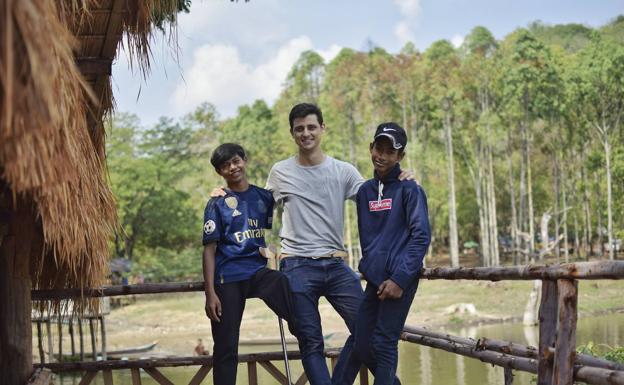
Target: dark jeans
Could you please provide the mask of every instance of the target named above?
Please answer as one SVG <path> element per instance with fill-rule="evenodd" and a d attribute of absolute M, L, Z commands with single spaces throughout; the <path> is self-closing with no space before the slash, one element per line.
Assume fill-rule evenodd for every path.
<path fill-rule="evenodd" d="M 305 257 L 287 257 L 281 261 L 281 271 L 288 277 L 293 294 L 295 314 L 297 318 L 298 338 L 304 369 L 311 385 L 331 385 L 330 376 L 324 355 L 324 342 L 318 305 L 320 296 L 325 296 L 330 303 L 343 319 L 351 333 L 354 329 L 356 313 L 362 299 L 363 291 L 358 275 L 339 257 L 313 259 Z M 344 366 L 344 362 L 339 359 L 336 370 Z"/>
<path fill-rule="evenodd" d="M 333 381 L 334 385 L 352 385 L 362 364 L 369 368 L 375 377 L 373 385 L 400 385 L 401 383 L 395 375 L 398 359 L 398 342 L 419 282 L 417 281 L 404 290 L 402 297 L 398 299 L 380 301 L 376 294 L 378 287 L 368 282 L 364 294 L 364 298 L 358 312 L 355 331 L 352 336 L 354 340 L 352 347 L 345 344 L 340 357 L 345 363 L 340 372 L 336 371 Z"/>
<path fill-rule="evenodd" d="M 213 363 L 213 381 L 215 385 L 236 385 L 236 380 L 238 357 L 238 347 L 240 326 L 245 304 L 247 298 L 260 298 L 266 303 L 268 307 L 280 317 L 288 321 L 289 329 L 293 335 L 297 335 L 293 315 L 293 302 L 288 280 L 282 273 L 267 268 L 263 268 L 248 280 L 222 284 L 215 284 L 215 290 L 222 305 L 222 313 L 220 322 L 211 321 L 214 344 Z"/>

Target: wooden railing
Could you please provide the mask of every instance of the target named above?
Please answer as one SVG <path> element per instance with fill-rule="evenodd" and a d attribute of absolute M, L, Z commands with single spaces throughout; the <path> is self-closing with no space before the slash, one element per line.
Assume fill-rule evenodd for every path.
<path fill-rule="evenodd" d="M 403 340 L 474 358 L 504 368 L 506 385 L 513 382 L 513 369 L 537 374 L 537 385 L 571 385 L 576 380 L 591 384 L 624 385 L 624 366 L 576 353 L 576 336 L 578 279 L 624 279 L 624 261 L 609 262 L 589 262 L 548 266 L 531 265 L 527 266 L 480 268 L 442 268 L 422 269 L 421 278 L 454 280 L 458 279 L 495 281 L 504 280 L 542 280 L 542 294 L 539 312 L 539 346 L 535 348 L 509 342 L 486 339 L 475 340 L 433 332 L 422 328 L 406 327 L 402 336 Z M 128 361 L 112 361 L 61 363 L 48 363 L 41 365 L 55 372 L 71 370 L 87 371 L 80 384 L 88 385 L 99 370 L 103 372 L 106 385 L 112 384 L 111 370 L 127 368 L 133 372 L 133 385 L 141 382 L 137 375 L 139 369 L 143 369 L 161 384 L 172 384 L 156 369 L 160 367 L 197 365 L 201 367 L 190 384 L 199 384 L 211 369 L 211 357 L 206 356 Z M 116 296 L 123 295 L 203 291 L 203 282 L 150 284 L 115 286 L 83 290 L 73 289 L 32 291 L 32 300 L 56 300 L 81 296 L 90 297 Z M 238 360 L 248 364 L 250 384 L 257 384 L 257 363 L 266 370 L 282 384 L 287 384 L 285 376 L 270 362 L 281 360 L 281 352 L 240 355 Z M 325 353 L 334 363 L 338 354 L 338 350 L 329 350 Z M 308 383 L 304 373 L 297 381 L 296 385 Z M 294 351 L 289 354 L 289 358 L 300 359 L 299 352 Z M 368 376 L 360 375 L 361 384 L 368 384 Z"/>

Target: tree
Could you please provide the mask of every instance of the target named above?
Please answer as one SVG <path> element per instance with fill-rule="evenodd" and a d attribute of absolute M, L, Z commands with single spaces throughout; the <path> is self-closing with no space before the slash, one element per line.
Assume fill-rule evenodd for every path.
<path fill-rule="evenodd" d="M 607 186 L 607 232 L 609 248 L 609 259 L 614 260 L 614 252 L 612 180 L 612 138 L 619 133 L 624 107 L 624 49 L 612 40 L 605 39 L 597 32 L 592 35 L 592 41 L 585 49 L 580 52 L 573 80 L 576 84 L 576 90 L 579 102 L 582 103 L 587 122 L 597 134 L 604 151 L 604 163 Z"/>
<path fill-rule="evenodd" d="M 438 105 L 438 118 L 444 131 L 447 161 L 449 229 L 449 250 L 452 268 L 459 266 L 459 255 L 457 221 L 457 212 L 455 190 L 455 171 L 453 145 L 454 110 L 460 99 L 459 91 L 457 87 L 458 77 L 459 58 L 452 45 L 446 40 L 435 41 L 425 53 L 428 64 L 428 68 L 430 83 L 430 89 Z"/>

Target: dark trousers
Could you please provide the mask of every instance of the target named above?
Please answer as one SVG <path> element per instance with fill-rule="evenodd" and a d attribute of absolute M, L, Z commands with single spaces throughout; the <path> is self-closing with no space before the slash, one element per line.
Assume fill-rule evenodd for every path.
<path fill-rule="evenodd" d="M 280 272 L 266 268 L 261 268 L 251 279 L 235 282 L 215 285 L 215 291 L 222 305 L 222 313 L 220 322 L 211 321 L 214 344 L 213 351 L 213 381 L 215 385 L 236 385 L 239 333 L 242 316 L 247 298 L 261 298 L 272 311 L 288 322 L 289 329 L 293 335 L 297 336 L 293 313 L 293 303 L 288 279 Z"/>
<path fill-rule="evenodd" d="M 333 384 L 338 385 L 352 385 L 361 365 L 364 364 L 374 375 L 374 385 L 400 385 L 400 381 L 395 376 L 398 359 L 398 342 L 418 285 L 417 281 L 404 290 L 402 297 L 398 299 L 380 301 L 377 296 L 377 286 L 368 283 L 364 293 L 364 298 L 358 312 L 356 322 L 355 331 L 352 336 L 354 342 L 352 347 L 346 345 L 341 354 L 340 359 L 346 361 L 340 372 L 334 373 Z"/>

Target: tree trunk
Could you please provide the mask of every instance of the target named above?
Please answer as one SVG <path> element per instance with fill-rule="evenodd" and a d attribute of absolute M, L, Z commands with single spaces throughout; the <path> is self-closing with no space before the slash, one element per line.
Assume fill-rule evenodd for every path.
<path fill-rule="evenodd" d="M 592 239 L 591 221 L 591 217 L 588 182 L 587 173 L 585 162 L 585 148 L 586 144 L 583 144 L 581 152 L 581 177 L 583 189 L 583 206 L 584 218 L 583 241 L 584 257 L 589 260 L 589 256 L 593 254 Z"/>
<path fill-rule="evenodd" d="M 614 260 L 615 256 L 615 252 L 613 234 L 612 204 L 612 186 L 611 163 L 610 156 L 611 158 L 611 150 L 608 132 L 606 127 L 605 130 L 605 134 L 603 139 L 603 143 L 605 154 L 605 168 L 607 180 L 607 228 L 609 260 Z"/>
<path fill-rule="evenodd" d="M 496 205 L 495 184 L 493 164 L 492 145 L 488 142 L 488 180 L 490 217 L 489 218 L 489 225 L 491 256 L 493 260 L 493 264 L 496 266 L 500 266 L 500 259 L 498 243 L 497 214 Z M 489 126 L 488 127 L 488 134 L 490 133 Z"/>
<path fill-rule="evenodd" d="M 527 195 L 529 230 L 529 253 L 533 255 L 535 248 L 535 237 L 534 222 L 535 224 L 534 215 L 533 199 L 532 190 L 532 171 L 531 167 L 530 146 L 530 135 L 527 144 Z"/>
<path fill-rule="evenodd" d="M 511 244 L 513 256 L 513 264 L 515 265 L 519 264 L 519 254 L 517 250 L 520 245 L 518 237 L 518 229 L 517 214 L 515 192 L 513 176 L 512 146 L 511 143 L 511 129 L 508 129 L 508 139 L 507 156 L 509 172 L 509 191 L 510 195 L 511 217 L 510 225 L 511 235 Z"/>
<path fill-rule="evenodd" d="M 563 214 L 562 216 L 563 230 L 564 238 L 563 236 L 564 253 L 564 257 L 565 263 L 569 263 L 569 249 L 568 228 L 568 224 L 567 222 L 568 218 L 567 213 L 568 209 L 567 196 L 567 186 L 566 188 L 567 180 L 567 175 L 565 165 L 561 169 L 562 185 L 561 183 L 562 191 Z"/>
<path fill-rule="evenodd" d="M 450 112 L 448 107 L 445 112 L 444 122 L 447 157 L 447 172 L 449 193 L 448 194 L 449 230 L 449 249 L 451 264 L 452 267 L 459 267 L 458 239 L 455 190 L 453 150 L 451 121 Z"/>
<path fill-rule="evenodd" d="M 523 325 L 530 326 L 537 325 L 539 321 L 539 309 L 542 280 L 534 280 L 533 287 L 530 293 L 529 299 L 525 307 L 525 310 L 523 316 Z"/>
<path fill-rule="evenodd" d="M 554 235 L 556 240 L 560 239 L 559 238 L 560 221 L 559 217 L 560 209 L 560 193 L 561 195 L 560 186 L 559 169 L 558 154 L 556 149 L 553 155 L 553 178 L 554 200 Z M 556 262 L 560 264 L 560 248 L 556 245 L 554 252 L 555 252 Z M 555 141 L 556 143 L 559 141 Z"/>

